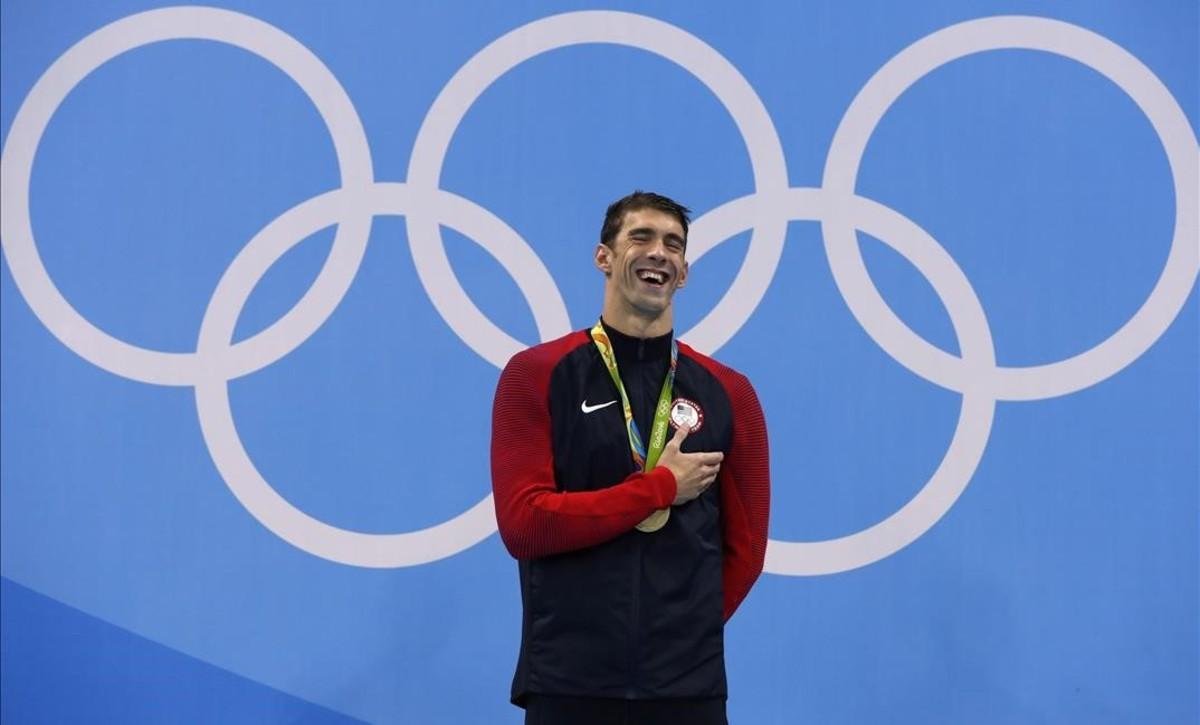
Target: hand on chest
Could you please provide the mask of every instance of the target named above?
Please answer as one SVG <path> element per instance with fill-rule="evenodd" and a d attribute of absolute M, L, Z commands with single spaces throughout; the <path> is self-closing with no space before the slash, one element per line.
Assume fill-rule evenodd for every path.
<path fill-rule="evenodd" d="M 548 401 L 551 411 L 555 479 L 560 490 L 594 490 L 614 485 L 641 468 L 635 462 L 630 428 L 635 428 L 642 452 L 651 452 L 655 411 L 662 400 L 664 424 L 660 435 L 669 440 L 680 423 L 689 426 L 691 432 L 683 443 L 682 452 L 720 451 L 729 455 L 733 429 L 732 404 L 722 384 L 705 366 L 685 355 L 678 355 L 670 390 L 662 395 L 670 364 L 669 340 L 658 353 L 643 356 L 619 356 L 617 376 L 611 374 L 595 344 L 579 348 L 561 362 L 552 375 Z M 624 411 L 627 399 L 635 426 L 628 425 Z"/>

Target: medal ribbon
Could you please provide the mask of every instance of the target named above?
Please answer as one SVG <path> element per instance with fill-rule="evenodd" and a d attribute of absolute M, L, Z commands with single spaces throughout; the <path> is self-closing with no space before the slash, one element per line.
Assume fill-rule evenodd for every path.
<path fill-rule="evenodd" d="M 648 451 L 633 416 L 631 405 L 620 376 L 612 344 L 600 321 L 591 330 L 590 334 L 611 377 L 619 394 L 623 409 L 633 460 L 642 471 L 648 472 L 655 467 L 665 446 L 673 384 L 676 372 L 678 352 L 677 343 L 672 338 L 669 368 L 663 384 L 653 418 Z M 661 528 L 669 518 L 670 509 L 658 509 L 636 526 L 643 532 L 652 532 Z"/>

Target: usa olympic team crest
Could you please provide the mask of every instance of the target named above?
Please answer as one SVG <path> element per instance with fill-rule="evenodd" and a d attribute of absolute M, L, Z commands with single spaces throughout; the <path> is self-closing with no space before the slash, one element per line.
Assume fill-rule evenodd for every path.
<path fill-rule="evenodd" d="M 686 429 L 689 434 L 698 432 L 702 428 L 704 420 L 703 411 L 699 405 L 692 400 L 680 397 L 671 402 L 670 421 L 673 427 Z"/>

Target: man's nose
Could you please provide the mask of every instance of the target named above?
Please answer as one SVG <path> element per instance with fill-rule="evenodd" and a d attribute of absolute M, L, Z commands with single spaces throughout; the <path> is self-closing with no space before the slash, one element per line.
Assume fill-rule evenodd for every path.
<path fill-rule="evenodd" d="M 664 238 L 660 236 L 653 238 L 647 254 L 650 257 L 657 259 L 666 259 L 666 247 Z"/>

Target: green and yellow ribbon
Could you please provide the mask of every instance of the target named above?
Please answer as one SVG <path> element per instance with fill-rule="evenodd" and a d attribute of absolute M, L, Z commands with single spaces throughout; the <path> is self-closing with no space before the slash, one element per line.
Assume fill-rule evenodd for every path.
<path fill-rule="evenodd" d="M 671 346 L 670 365 L 660 393 L 653 420 L 648 451 L 634 419 L 630 402 L 620 376 L 612 344 L 600 321 L 591 330 L 591 336 L 611 377 L 620 396 L 634 463 L 644 472 L 648 472 L 656 466 L 666 443 L 670 404 L 677 365 L 678 351 L 676 340 L 672 339 Z M 670 507 L 655 511 L 637 525 L 637 529 L 644 532 L 653 532 L 662 528 L 669 521 Z"/>

